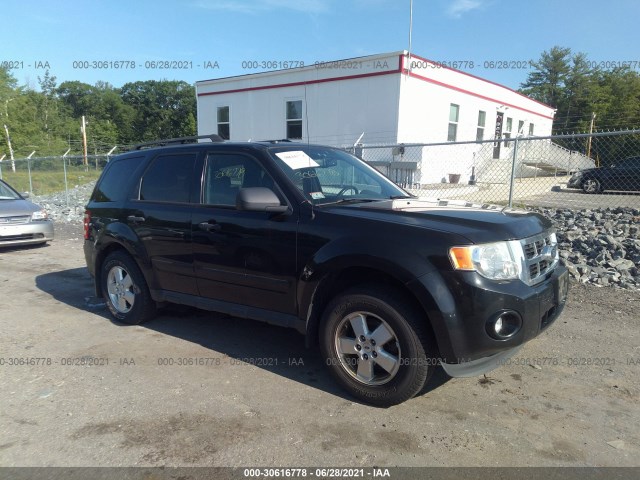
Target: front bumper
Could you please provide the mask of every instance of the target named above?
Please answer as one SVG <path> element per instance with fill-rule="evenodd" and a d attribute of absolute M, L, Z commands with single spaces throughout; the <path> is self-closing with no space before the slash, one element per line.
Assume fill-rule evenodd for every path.
<path fill-rule="evenodd" d="M 582 176 L 578 177 L 571 177 L 568 182 L 567 185 L 568 188 L 575 188 L 579 189 L 581 188 L 581 184 Z"/>
<path fill-rule="evenodd" d="M 469 376 L 488 372 L 515 353 L 523 344 L 537 336 L 554 322 L 561 313 L 565 305 L 568 291 L 568 270 L 559 264 L 547 279 L 537 285 L 530 286 L 518 280 L 500 282 L 487 280 L 474 272 L 449 272 L 441 278 L 447 285 L 447 289 L 440 289 L 436 301 L 440 306 L 438 314 L 435 319 L 432 311 L 430 316 L 440 351 L 440 359 L 444 369 L 452 376 Z M 515 311 L 521 316 L 522 324 L 518 332 L 509 338 L 501 340 L 493 338 L 487 331 L 487 322 L 502 311 Z M 431 281 L 427 275 L 418 280 L 426 286 Z"/>
<path fill-rule="evenodd" d="M 54 228 L 52 220 L 43 220 L 41 221 L 33 221 L 28 223 L 13 225 L 0 225 L 0 247 L 33 244 L 43 243 L 54 239 Z"/>

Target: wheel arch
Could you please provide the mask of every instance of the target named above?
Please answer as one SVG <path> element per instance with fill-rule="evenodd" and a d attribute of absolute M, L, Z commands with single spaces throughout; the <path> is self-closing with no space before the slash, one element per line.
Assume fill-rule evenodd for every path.
<path fill-rule="evenodd" d="M 306 321 L 306 343 L 307 347 L 318 345 L 320 321 L 326 307 L 330 300 L 340 293 L 352 287 L 370 284 L 381 285 L 394 290 L 403 296 L 404 301 L 408 302 L 414 309 L 422 314 L 424 318 L 424 323 L 437 344 L 437 338 L 425 304 L 429 305 L 430 299 L 433 306 L 437 305 L 432 299 L 426 298 L 419 300 L 408 284 L 389 272 L 381 269 L 365 265 L 351 265 L 341 269 L 328 272 L 318 281 L 306 310 L 307 314 Z"/>
<path fill-rule="evenodd" d="M 113 253 L 117 251 L 122 251 L 132 258 L 136 263 L 140 269 L 146 281 L 149 286 L 153 285 L 153 279 L 149 269 L 140 261 L 140 254 L 132 246 L 131 242 L 125 241 L 121 241 L 116 237 L 109 235 L 105 239 L 101 248 L 97 250 L 95 260 L 95 277 L 94 275 L 96 296 L 100 297 L 102 294 L 102 269 L 106 258 Z"/>

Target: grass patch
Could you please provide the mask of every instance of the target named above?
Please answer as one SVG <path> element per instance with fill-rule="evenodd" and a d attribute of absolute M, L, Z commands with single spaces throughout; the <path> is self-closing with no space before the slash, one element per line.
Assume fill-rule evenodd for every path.
<path fill-rule="evenodd" d="M 44 195 L 64 191 L 65 189 L 65 179 L 63 166 L 55 167 L 48 169 L 31 169 L 31 181 L 34 195 Z M 2 179 L 19 192 L 28 192 L 30 188 L 28 170 L 24 165 L 16 166 L 16 172 L 11 171 L 10 162 L 2 162 Z M 77 185 L 85 184 L 97 179 L 102 172 L 102 168 L 97 170 L 92 165 L 86 171 L 84 166 L 77 166 L 73 165 L 67 167 L 67 184 L 69 189 L 73 188 Z"/>

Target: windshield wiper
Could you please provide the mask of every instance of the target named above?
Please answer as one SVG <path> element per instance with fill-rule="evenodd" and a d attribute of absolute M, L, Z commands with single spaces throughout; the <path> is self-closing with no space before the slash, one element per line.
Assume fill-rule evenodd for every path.
<path fill-rule="evenodd" d="M 375 202 L 380 201 L 385 199 L 381 199 L 359 198 L 342 198 L 344 199 L 336 200 L 336 201 L 317 204 L 317 206 L 331 205 L 338 204 L 352 203 L 369 202 Z"/>
<path fill-rule="evenodd" d="M 418 196 L 410 194 L 408 195 L 393 195 L 388 198 L 394 200 L 397 199 L 416 198 L 418 198 Z"/>

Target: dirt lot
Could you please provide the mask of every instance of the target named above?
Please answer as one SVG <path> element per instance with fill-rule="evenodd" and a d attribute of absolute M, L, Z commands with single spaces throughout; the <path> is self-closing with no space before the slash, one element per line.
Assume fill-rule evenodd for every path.
<path fill-rule="evenodd" d="M 84 265 L 79 227 L 57 226 L 57 240 L 48 247 L 0 251 L 1 308 L 0 313 L 0 382 L 2 394 L 0 413 L 0 466 L 375 466 L 640 466 L 640 313 L 640 293 L 574 285 L 566 311 L 551 329 L 525 347 L 510 364 L 481 378 L 450 379 L 438 371 L 424 394 L 395 408 L 377 409 L 356 403 L 333 385 L 316 351 L 305 350 L 302 337 L 293 331 L 199 311 L 175 309 L 143 326 L 122 326 L 111 321 L 104 306 L 93 297 L 92 283 Z"/>

